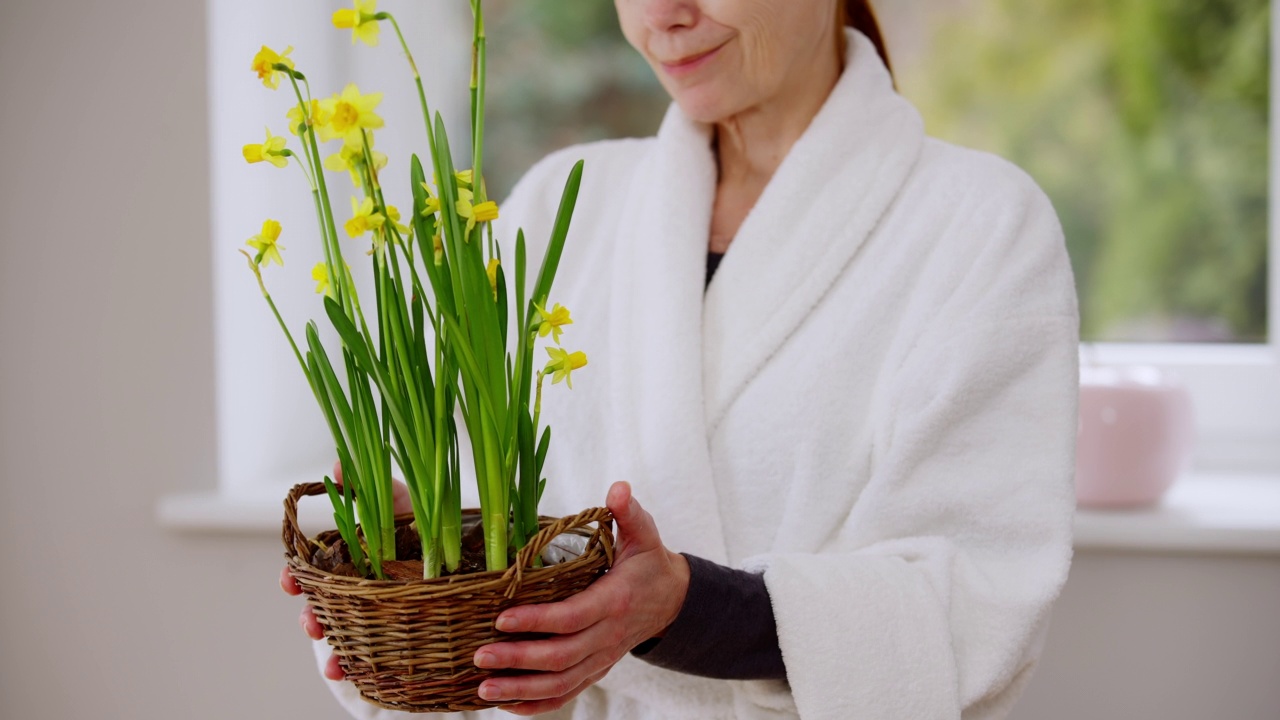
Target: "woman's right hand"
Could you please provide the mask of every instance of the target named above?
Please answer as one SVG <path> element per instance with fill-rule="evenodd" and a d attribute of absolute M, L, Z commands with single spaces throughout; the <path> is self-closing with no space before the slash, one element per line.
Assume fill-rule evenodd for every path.
<path fill-rule="evenodd" d="M 299 618 L 299 623 L 306 634 L 313 640 L 319 640 L 323 638 L 323 630 L 309 605 L 304 605 Z M 282 571 L 280 579 L 280 585 L 285 592 L 294 596 L 302 594 L 302 590 L 290 573 L 289 568 L 285 567 Z M 336 655 L 330 655 L 323 672 L 324 676 L 331 680 L 342 680 L 345 676 Z"/>
<path fill-rule="evenodd" d="M 308 604 L 303 606 L 299 619 L 299 623 L 305 633 L 313 640 L 323 639 L 323 629 Z M 412 506 L 407 487 L 403 482 L 395 479 L 393 487 L 394 511 L 396 515 L 412 513 Z M 287 594 L 295 596 L 302 594 L 302 590 L 286 566 L 282 571 L 280 578 L 280 586 Z M 324 669 L 324 676 L 331 680 L 342 680 L 345 676 L 336 655 L 330 655 Z M 335 483 L 341 486 L 342 478 L 340 462 L 336 462 L 333 470 Z"/>

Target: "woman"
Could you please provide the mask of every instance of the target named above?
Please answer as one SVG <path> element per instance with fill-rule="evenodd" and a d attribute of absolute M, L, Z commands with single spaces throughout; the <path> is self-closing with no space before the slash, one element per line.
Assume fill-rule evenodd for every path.
<path fill-rule="evenodd" d="M 1053 207 L 1028 177 L 1004 161 L 926 138 L 916 110 L 895 93 L 870 7 L 858 0 L 615 0 L 624 35 L 650 63 L 674 101 L 657 138 L 596 143 L 553 154 L 531 170 L 502 209 L 508 238 L 518 224 L 533 238 L 547 238 L 563 179 L 574 160 L 586 158 L 586 180 L 560 275 L 561 302 L 574 310 L 574 341 L 592 358 L 589 370 L 547 412 L 558 439 L 544 510 L 563 515 L 607 494 L 623 543 L 613 572 L 566 603 L 511 609 L 499 619 L 498 629 L 553 633 L 546 641 L 494 644 L 476 652 L 478 666 L 543 671 L 486 681 L 480 692 L 522 715 L 551 711 L 564 718 L 992 718 L 1004 716 L 1030 675 L 1051 607 L 1069 568 L 1077 369 L 1077 307 L 1070 267 Z M 350 684 L 334 682 L 333 689 L 358 718 L 393 717 L 357 701 Z M 317 638 L 319 626 L 304 613 L 303 624 Z"/>

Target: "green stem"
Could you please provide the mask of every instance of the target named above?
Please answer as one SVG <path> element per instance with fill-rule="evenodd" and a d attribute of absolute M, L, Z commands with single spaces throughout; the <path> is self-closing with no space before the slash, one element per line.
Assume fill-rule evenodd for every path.
<path fill-rule="evenodd" d="M 489 500 L 485 509 L 484 526 L 486 562 L 487 570 L 503 570 L 507 568 L 508 530 L 510 504 L 507 485 L 502 470 L 503 465 L 499 455 L 499 441 L 490 414 L 482 408 L 480 415 L 481 432 L 485 462 L 484 492 L 488 492 Z"/>
<path fill-rule="evenodd" d="M 316 191 L 316 185 L 314 180 L 311 175 L 307 170 L 306 165 L 300 160 L 298 155 L 287 149 L 281 153 L 282 156 L 291 157 L 298 161 L 296 164 L 303 173 L 311 190 L 314 192 Z M 309 161 L 309 156 L 307 158 Z"/>
<path fill-rule="evenodd" d="M 435 141 L 434 133 L 432 129 L 431 116 L 418 68 L 397 21 L 390 12 L 380 12 L 375 15 L 376 20 L 386 19 L 391 23 L 411 68 L 416 86 L 428 138 L 429 145 L 434 153 Z"/>
<path fill-rule="evenodd" d="M 348 281 L 332 211 L 331 204 L 315 134 L 315 127 L 311 120 L 311 105 L 304 99 L 297 81 L 300 74 L 289 70 L 288 75 L 305 120 L 303 133 L 299 135 L 308 153 L 308 159 L 317 184 L 322 216 L 321 230 L 326 244 L 326 260 L 331 284 L 334 286 L 335 296 L 340 304 L 351 313 L 352 303 L 347 297 L 353 285 Z M 309 82 L 307 88 L 307 96 L 310 97 Z"/>
<path fill-rule="evenodd" d="M 476 204 L 487 201 L 485 184 L 483 180 L 483 152 L 487 54 L 483 12 L 481 0 L 473 0 L 473 8 L 475 23 L 473 45 L 473 65 L 471 85 L 473 95 L 472 120 L 473 139 L 472 186 Z"/>
<path fill-rule="evenodd" d="M 310 371 L 294 339 L 271 296 L 267 291 L 258 271 L 255 266 L 254 271 L 259 283 L 263 295 L 280 327 L 284 333 L 295 356 L 304 374 L 307 378 L 309 383 L 313 382 Z"/>

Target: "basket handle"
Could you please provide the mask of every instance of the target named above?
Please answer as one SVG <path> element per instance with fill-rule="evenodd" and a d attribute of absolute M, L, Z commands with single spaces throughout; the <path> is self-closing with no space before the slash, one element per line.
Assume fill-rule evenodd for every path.
<path fill-rule="evenodd" d="M 571 530 L 587 526 L 592 523 L 596 523 L 597 527 L 587 544 L 588 549 L 598 541 L 602 544 L 610 566 L 613 561 L 613 552 L 612 513 L 606 508 L 597 507 L 584 510 L 576 515 L 557 519 L 541 530 L 520 549 L 512 566 L 507 569 L 504 578 L 509 584 L 505 595 L 509 598 L 514 597 L 522 583 L 524 570 L 557 536 Z"/>
<path fill-rule="evenodd" d="M 300 498 L 319 495 L 327 495 L 325 483 L 314 482 L 295 485 L 289 492 L 284 502 L 285 512 L 282 531 L 282 539 L 288 553 L 293 553 L 305 561 L 309 560 L 310 556 L 308 540 L 299 527 L 297 519 L 297 503 Z"/>

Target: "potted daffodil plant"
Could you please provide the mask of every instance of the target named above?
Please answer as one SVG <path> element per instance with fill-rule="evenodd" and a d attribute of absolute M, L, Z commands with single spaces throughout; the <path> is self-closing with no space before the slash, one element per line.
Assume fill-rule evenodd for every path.
<path fill-rule="evenodd" d="M 376 8 L 376 0 L 360 0 L 331 14 L 334 27 L 351 31 L 353 41 L 376 47 L 384 27 L 392 30 L 408 63 L 426 128 L 427 153 L 410 157 L 404 179 L 391 183 L 388 158 L 375 149 L 375 133 L 385 125 L 377 110 L 383 96 L 350 84 L 329 97 L 314 97 L 310 80 L 289 55 L 263 45 L 251 65 L 264 87 L 286 94 L 287 136 L 271 133 L 242 149 L 247 163 L 300 168 L 314 202 L 322 261 L 310 269 L 323 318 L 340 342 L 328 348 L 314 319 L 295 334 L 268 291 L 271 265 L 283 266 L 285 229 L 268 218 L 242 251 L 329 428 L 342 476 L 295 487 L 286 500 L 284 539 L 288 563 L 347 673 L 368 701 L 385 707 L 413 711 L 449 711 L 486 707 L 474 691 L 487 674 L 470 663 L 476 647 L 494 641 L 492 619 L 509 605 L 555 601 L 580 591 L 606 570 L 613 557 L 608 512 L 597 507 L 558 521 L 537 514 L 552 433 L 540 419 L 544 380 L 572 386 L 572 373 L 588 364 L 585 354 L 561 347 L 561 336 L 572 321 L 569 309 L 549 302 L 581 182 L 583 166 L 579 161 L 566 180 L 557 217 L 536 273 L 528 274 L 524 232 L 517 233 L 511 258 L 504 258 L 491 226 L 501 212 L 484 184 L 486 40 L 482 0 L 469 0 L 474 22 L 468 130 L 470 169 L 457 168 L 443 118 L 431 113 L 417 66 L 394 15 Z M 328 495 L 337 529 L 309 539 L 298 529 L 296 504 L 307 495 Z M 553 539 L 565 534 L 579 537 L 577 557 L 553 565 L 541 554 Z M 481 508 L 462 510 L 463 448 L 471 455 Z M 394 474 L 403 475 L 413 514 L 396 516 Z M 357 287 L 349 262 L 371 262 L 373 287 Z M 410 196 L 402 209 L 387 201 L 392 188 L 407 183 Z M 355 190 L 348 203 L 337 198 L 348 179 Z"/>

